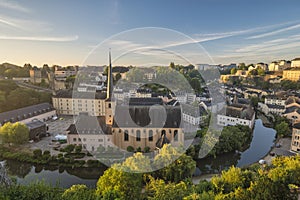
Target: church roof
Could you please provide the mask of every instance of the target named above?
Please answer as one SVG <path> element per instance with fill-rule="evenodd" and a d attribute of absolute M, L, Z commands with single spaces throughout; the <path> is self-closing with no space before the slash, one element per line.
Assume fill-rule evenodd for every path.
<path fill-rule="evenodd" d="M 113 127 L 120 127 L 135 128 L 139 127 L 160 128 L 179 128 L 181 121 L 181 110 L 179 106 L 174 107 L 172 106 L 161 105 L 159 106 L 131 106 L 117 105 L 115 111 Z"/>

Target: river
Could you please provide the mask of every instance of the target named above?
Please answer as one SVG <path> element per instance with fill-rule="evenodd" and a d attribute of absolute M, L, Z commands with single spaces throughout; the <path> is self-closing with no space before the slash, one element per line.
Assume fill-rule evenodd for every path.
<path fill-rule="evenodd" d="M 62 187 L 67 188 L 74 184 L 84 184 L 92 188 L 94 188 L 98 179 L 104 172 L 106 168 L 88 169 L 64 169 L 55 167 L 51 168 L 43 166 L 34 166 L 31 164 L 8 160 L 5 162 L 8 172 L 8 174 L 15 177 L 18 183 L 25 184 L 39 180 L 54 185 L 58 185 Z M 210 174 L 218 173 L 222 170 L 227 169 L 232 165 L 240 167 L 254 163 L 266 155 L 269 151 L 275 138 L 276 132 L 274 129 L 264 127 L 261 120 L 257 118 L 255 125 L 251 144 L 249 148 L 240 154 L 230 153 L 221 155 L 216 158 L 210 158 L 202 159 L 197 161 L 197 169 L 198 175 L 203 174 Z"/>

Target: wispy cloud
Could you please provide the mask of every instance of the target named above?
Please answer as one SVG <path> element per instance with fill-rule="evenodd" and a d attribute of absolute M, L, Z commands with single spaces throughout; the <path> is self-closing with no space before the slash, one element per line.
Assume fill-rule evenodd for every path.
<path fill-rule="evenodd" d="M 273 31 L 266 33 L 253 36 L 246 38 L 249 39 L 257 39 L 265 37 L 271 36 L 284 32 L 300 28 L 300 24 L 295 24 L 297 25 L 294 25 L 283 28 Z"/>
<path fill-rule="evenodd" d="M 30 9 L 27 8 L 12 0 L 0 0 L 0 7 L 7 9 L 13 10 L 15 11 L 19 11 L 27 13 L 31 12 Z"/>
<path fill-rule="evenodd" d="M 4 18 L 0 16 L 0 23 L 11 27 L 17 28 L 21 28 L 21 26 L 19 26 L 19 25 L 15 23 L 10 20 Z"/>
<path fill-rule="evenodd" d="M 74 36 L 56 37 L 39 37 L 21 36 L 6 36 L 0 35 L 0 40 L 15 40 L 32 41 L 37 41 L 54 42 L 68 42 L 78 40 L 78 36 Z"/>

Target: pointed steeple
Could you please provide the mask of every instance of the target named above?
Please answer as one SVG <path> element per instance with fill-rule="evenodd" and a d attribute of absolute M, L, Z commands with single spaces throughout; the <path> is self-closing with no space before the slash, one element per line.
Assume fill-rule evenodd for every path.
<path fill-rule="evenodd" d="M 111 99 L 112 95 L 113 85 L 112 67 L 111 60 L 111 52 L 109 49 L 109 63 L 107 77 L 107 99 Z"/>

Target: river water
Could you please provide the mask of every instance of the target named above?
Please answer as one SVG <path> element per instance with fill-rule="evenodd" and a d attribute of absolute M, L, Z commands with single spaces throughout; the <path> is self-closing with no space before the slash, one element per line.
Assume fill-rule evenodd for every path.
<path fill-rule="evenodd" d="M 104 172 L 106 168 L 88 169 L 66 169 L 54 167 L 53 168 L 40 166 L 34 166 L 31 164 L 8 160 L 5 162 L 8 172 L 8 174 L 15 177 L 18 183 L 23 184 L 28 184 L 37 180 L 67 188 L 75 184 L 85 184 L 91 188 L 95 187 L 98 179 Z M 261 120 L 257 119 L 256 121 L 251 144 L 249 148 L 240 154 L 232 153 L 221 155 L 216 158 L 210 158 L 202 159 L 197 161 L 197 170 L 199 175 L 201 174 L 218 173 L 222 170 L 226 169 L 233 165 L 240 167 L 251 164 L 256 162 L 267 154 L 273 144 L 275 138 L 276 132 L 274 129 L 264 127 Z"/>

